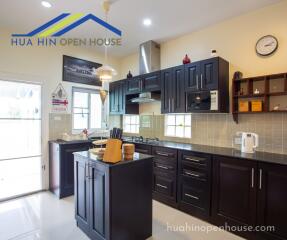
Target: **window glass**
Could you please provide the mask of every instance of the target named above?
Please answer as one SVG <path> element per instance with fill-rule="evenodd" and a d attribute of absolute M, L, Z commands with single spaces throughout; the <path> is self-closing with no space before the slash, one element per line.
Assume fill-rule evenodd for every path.
<path fill-rule="evenodd" d="M 123 121 L 124 125 L 124 132 L 127 133 L 139 133 L 139 116 L 137 115 L 124 115 Z"/>
<path fill-rule="evenodd" d="M 174 114 L 170 115 L 165 115 L 165 136 L 174 137 L 187 138 L 191 138 L 191 115 L 189 114 Z"/>

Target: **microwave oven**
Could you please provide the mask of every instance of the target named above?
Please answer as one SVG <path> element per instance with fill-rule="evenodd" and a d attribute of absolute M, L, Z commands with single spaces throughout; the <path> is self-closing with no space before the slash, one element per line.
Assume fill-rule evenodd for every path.
<path fill-rule="evenodd" d="M 189 92 L 186 93 L 186 111 L 189 112 L 194 112 L 199 111 L 197 112 L 204 111 L 217 111 L 219 110 L 218 91 L 219 90 L 213 90 L 211 91 Z"/>

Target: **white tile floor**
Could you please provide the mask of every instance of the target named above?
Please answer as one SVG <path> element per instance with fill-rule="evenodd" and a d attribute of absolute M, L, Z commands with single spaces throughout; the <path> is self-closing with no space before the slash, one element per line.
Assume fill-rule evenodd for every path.
<path fill-rule="evenodd" d="M 0 203 L 0 240 L 6 240 L 10 239 L 17 240 L 33 240 L 37 239 L 46 240 L 86 240 L 88 239 L 76 226 L 74 219 L 74 210 L 73 197 L 58 200 L 55 196 L 48 192 L 44 192 L 6 202 Z M 209 233 L 197 231 L 183 231 L 176 226 L 190 226 L 194 225 L 203 226 L 212 226 L 206 223 L 158 202 L 154 201 L 153 215 L 153 237 L 148 240 L 238 240 L 243 239 L 224 231 L 214 231 Z M 172 228 L 172 232 L 167 230 L 167 223 Z"/>

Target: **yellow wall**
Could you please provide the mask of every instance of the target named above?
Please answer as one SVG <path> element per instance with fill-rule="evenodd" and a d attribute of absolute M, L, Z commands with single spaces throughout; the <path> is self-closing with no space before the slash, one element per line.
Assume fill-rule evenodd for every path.
<path fill-rule="evenodd" d="M 235 70 L 239 70 L 243 72 L 244 76 L 249 76 L 282 72 L 287 72 L 287 1 L 283 1 L 277 4 L 251 12 L 217 24 L 204 29 L 169 41 L 161 44 L 161 68 L 165 68 L 181 64 L 184 56 L 187 53 L 193 61 L 209 58 L 211 49 L 216 49 L 219 55 L 229 61 L 231 66 L 231 77 Z M 279 42 L 279 49 L 273 56 L 264 58 L 256 56 L 255 45 L 258 39 L 266 34 L 271 34 L 277 37 Z M 130 68 L 135 76 L 138 74 L 138 54 L 136 53 L 122 59 L 121 66 L 122 77 L 125 77 L 126 73 Z"/>

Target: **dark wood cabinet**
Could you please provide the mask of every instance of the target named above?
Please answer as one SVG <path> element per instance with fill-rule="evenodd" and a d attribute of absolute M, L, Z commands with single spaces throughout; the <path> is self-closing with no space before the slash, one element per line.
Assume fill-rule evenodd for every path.
<path fill-rule="evenodd" d="M 223 157 L 218 157 L 214 157 L 213 176 L 213 182 L 212 217 L 216 224 L 223 226 L 226 222 L 230 226 L 255 226 L 256 222 L 256 196 L 257 190 L 256 186 L 257 182 L 257 162 L 252 161 Z M 237 233 L 247 238 L 250 233 L 242 231 Z"/>
<path fill-rule="evenodd" d="M 215 57 L 201 61 L 191 63 L 185 65 L 185 91 L 202 91 L 219 90 L 219 93 L 227 94 L 229 90 L 229 63 L 223 59 L 219 57 Z"/>
<path fill-rule="evenodd" d="M 192 63 L 185 65 L 185 91 L 196 91 L 200 90 L 200 81 L 201 67 L 200 62 L 195 62 L 193 63 Z"/>
<path fill-rule="evenodd" d="M 178 205 L 179 209 L 193 215 L 204 219 L 208 219 L 210 215 L 211 203 L 211 156 L 206 154 L 196 153 L 188 151 L 179 151 L 178 156 Z"/>
<path fill-rule="evenodd" d="M 258 219 L 257 226 L 269 226 L 274 227 L 274 231 L 269 231 L 258 233 L 260 239 L 277 240 L 287 239 L 287 223 L 286 219 L 287 213 L 287 209 L 286 205 L 287 201 L 287 166 L 273 164 L 259 163 L 258 170 L 258 195 L 257 218 Z"/>
<path fill-rule="evenodd" d="M 91 143 L 87 141 L 71 142 L 62 142 L 51 141 L 49 144 L 49 189 L 54 193 L 60 198 L 63 198 L 74 194 L 74 158 L 73 153 L 80 151 L 85 151 L 89 149 L 91 145 Z"/>
<path fill-rule="evenodd" d="M 164 113 L 178 113 L 185 112 L 185 100 L 184 71 L 184 67 L 182 64 L 181 66 L 175 67 L 161 71 L 161 112 Z"/>
<path fill-rule="evenodd" d="M 143 88 L 142 83 L 143 85 L 142 78 L 141 76 L 136 76 L 138 77 L 134 77 L 126 80 L 126 94 L 137 94 L 141 92 Z"/>
<path fill-rule="evenodd" d="M 155 71 L 157 72 L 151 72 L 153 73 L 146 74 L 142 76 L 142 87 L 141 91 L 151 92 L 152 91 L 160 91 L 161 82 L 160 77 L 160 71 Z"/>
<path fill-rule="evenodd" d="M 153 165 L 153 198 L 164 203 L 174 207 L 178 206 L 177 205 L 177 150 L 173 149 L 166 148 L 160 147 L 152 147 L 152 155 L 154 156 Z"/>
<path fill-rule="evenodd" d="M 138 152 L 144 154 L 151 155 L 152 153 L 152 146 L 144 144 L 136 143 L 135 146 L 135 152 Z"/>
<path fill-rule="evenodd" d="M 88 152 L 85 156 L 80 154 L 75 155 L 74 169 L 75 173 L 75 217 L 79 228 L 84 231 L 90 239 L 101 240 L 132 240 L 136 239 L 143 240 L 149 238 L 152 233 L 152 157 L 141 160 L 136 160 L 121 164 L 108 164 L 90 159 Z"/>
<path fill-rule="evenodd" d="M 112 82 L 110 85 L 109 93 L 110 101 L 110 114 L 124 114 L 125 112 L 125 83 L 122 81 L 115 81 L 117 82 Z"/>

